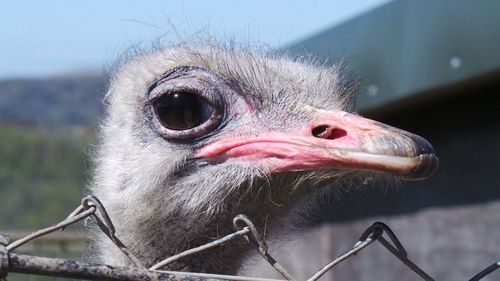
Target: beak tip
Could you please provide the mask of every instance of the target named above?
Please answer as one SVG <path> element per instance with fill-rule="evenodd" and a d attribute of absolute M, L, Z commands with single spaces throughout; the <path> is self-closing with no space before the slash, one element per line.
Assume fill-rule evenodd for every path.
<path fill-rule="evenodd" d="M 435 173 L 439 166 L 439 160 L 437 156 L 433 153 L 423 154 L 419 155 L 420 161 L 416 168 L 409 174 L 403 177 L 405 180 L 414 181 L 427 179 Z"/>
<path fill-rule="evenodd" d="M 434 153 L 434 149 L 430 143 L 425 139 L 417 135 L 412 135 L 410 138 L 414 143 L 416 150 L 416 154 L 419 155 L 428 155 L 433 157 L 437 159 L 437 158 Z"/>

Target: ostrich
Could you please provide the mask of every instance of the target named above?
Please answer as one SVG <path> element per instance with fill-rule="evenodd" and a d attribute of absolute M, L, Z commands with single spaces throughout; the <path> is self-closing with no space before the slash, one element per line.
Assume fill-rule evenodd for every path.
<path fill-rule="evenodd" d="M 371 176 L 388 176 L 410 180 L 422 179 L 431 175 L 438 164 L 430 144 L 421 137 L 350 113 L 357 84 L 343 77 L 342 66 L 320 66 L 313 63 L 296 61 L 285 56 L 208 45 L 203 47 L 181 46 L 162 49 L 137 55 L 120 64 L 111 78 L 107 96 L 107 115 L 101 127 L 101 141 L 96 159 L 94 180 L 90 188 L 92 193 L 101 199 L 116 227 L 116 234 L 147 267 L 169 256 L 210 241 L 233 231 L 232 218 L 239 213 L 247 214 L 260 229 L 272 234 L 289 221 L 294 208 L 317 194 L 334 188 L 346 180 Z M 212 273 L 234 274 L 248 254 L 249 246 L 243 241 L 233 241 L 231 245 L 184 258 L 168 265 L 163 269 Z M 106 238 L 97 238 L 103 263 L 128 266 L 129 262 Z"/>

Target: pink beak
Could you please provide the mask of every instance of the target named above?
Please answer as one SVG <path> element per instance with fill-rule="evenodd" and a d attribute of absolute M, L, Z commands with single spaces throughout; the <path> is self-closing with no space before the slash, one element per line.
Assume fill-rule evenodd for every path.
<path fill-rule="evenodd" d="M 434 154 L 432 146 L 424 139 L 418 136 L 396 128 L 368 119 L 342 111 L 326 111 L 318 109 L 312 109 L 316 115 L 321 116 L 316 121 L 297 130 L 286 132 L 270 132 L 249 136 L 244 136 L 216 141 L 201 148 L 196 156 L 210 162 L 221 162 L 237 159 L 241 161 L 257 162 L 270 172 L 300 171 L 324 169 L 348 169 L 380 171 L 408 180 L 424 179 L 432 175 L 438 166 L 438 159 Z"/>

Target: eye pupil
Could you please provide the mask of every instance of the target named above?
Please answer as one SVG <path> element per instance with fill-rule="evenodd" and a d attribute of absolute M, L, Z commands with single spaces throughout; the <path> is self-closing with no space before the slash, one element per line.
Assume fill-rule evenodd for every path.
<path fill-rule="evenodd" d="M 213 112 L 213 108 L 202 98 L 196 94 L 185 91 L 177 92 L 165 95 L 158 100 L 155 104 L 156 112 L 163 126 L 172 130 L 187 130 L 200 125 L 209 119 Z"/>

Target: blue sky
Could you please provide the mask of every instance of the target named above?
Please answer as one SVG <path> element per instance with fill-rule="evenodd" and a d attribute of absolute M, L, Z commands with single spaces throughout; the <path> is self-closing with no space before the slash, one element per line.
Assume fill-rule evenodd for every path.
<path fill-rule="evenodd" d="M 236 1 L 175 1 L 159 0 L 143 1 L 95 0 L 0 0 L 0 79 L 16 77 L 34 77 L 58 74 L 69 71 L 98 70 L 115 59 L 125 48 L 140 42 L 151 42 L 159 37 L 166 41 L 176 42 L 199 32 L 206 32 L 222 40 L 232 39 L 240 42 L 261 43 L 276 47 L 295 41 L 339 23 L 389 1 L 388 0 L 272 1 L 268 0 Z"/>

